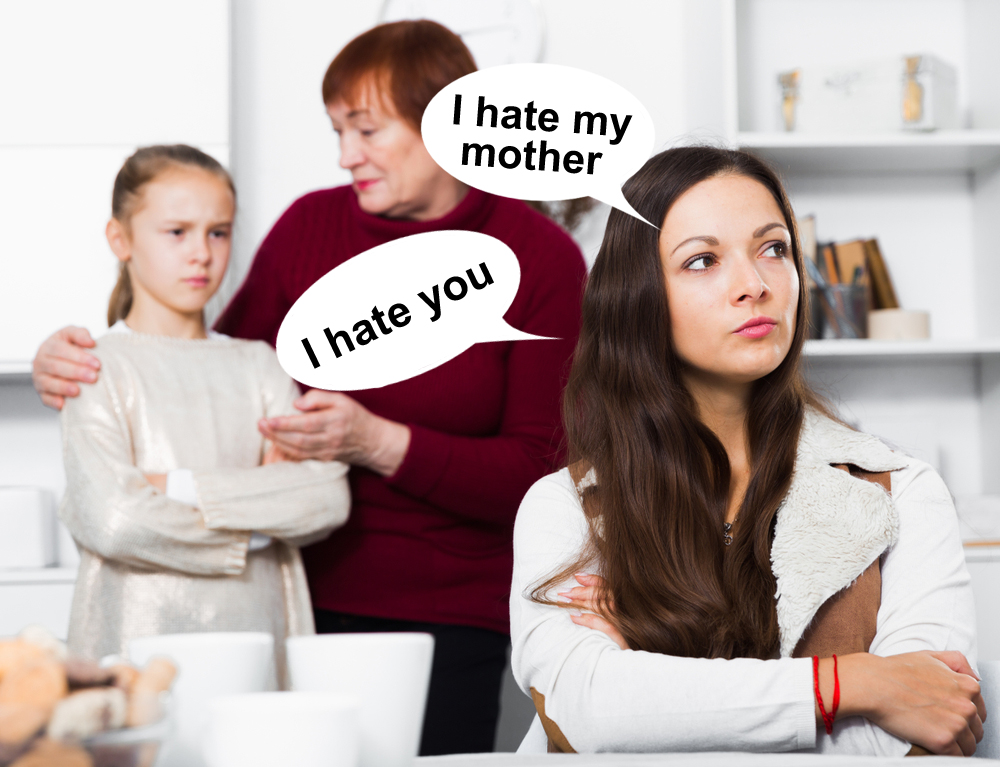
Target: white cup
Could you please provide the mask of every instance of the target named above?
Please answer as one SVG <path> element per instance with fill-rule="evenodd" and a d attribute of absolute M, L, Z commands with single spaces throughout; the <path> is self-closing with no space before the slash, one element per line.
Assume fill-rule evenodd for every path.
<path fill-rule="evenodd" d="M 281 765 L 293 765 L 297 767 L 357 767 L 359 754 L 359 701 L 353 697 L 331 693 L 307 692 L 265 692 L 220 697 L 210 703 L 203 746 L 203 754 L 208 767 L 275 767 Z"/>
<path fill-rule="evenodd" d="M 268 690 L 274 687 L 274 640 L 272 634 L 253 632 L 226 632 L 161 635 L 134 639 L 129 644 L 129 659 L 136 665 L 145 666 L 152 657 L 163 656 L 172 660 L 178 668 L 178 674 L 171 691 L 175 725 L 172 735 L 162 746 L 156 767 L 202 767 L 201 744 L 210 703 L 219 696 Z"/>
<path fill-rule="evenodd" d="M 430 634 L 402 633 L 350 633 L 295 637 L 287 639 L 287 654 L 292 689 L 298 691 L 324 691 L 356 696 L 360 701 L 360 767 L 408 767 L 418 753 L 435 641 Z"/>

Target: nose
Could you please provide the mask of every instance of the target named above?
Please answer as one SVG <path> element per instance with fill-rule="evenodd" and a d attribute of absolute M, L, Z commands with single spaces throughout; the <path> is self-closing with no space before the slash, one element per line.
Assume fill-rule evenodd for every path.
<path fill-rule="evenodd" d="M 339 163 L 342 168 L 350 170 L 363 164 L 365 160 L 364 154 L 361 148 L 360 143 L 355 136 L 352 136 L 350 131 L 345 131 L 340 134 L 339 141 L 341 154 Z"/>
<path fill-rule="evenodd" d="M 759 271 L 756 258 L 752 257 L 748 259 L 737 259 L 737 268 L 733 278 L 733 294 L 736 304 L 741 304 L 749 302 L 757 302 L 765 299 L 769 294 L 770 290 Z"/>
<path fill-rule="evenodd" d="M 193 264 L 202 265 L 206 265 L 210 263 L 212 259 L 212 254 L 210 238 L 211 234 L 207 232 L 201 237 L 192 237 L 192 248 L 190 252 L 190 259 Z"/>

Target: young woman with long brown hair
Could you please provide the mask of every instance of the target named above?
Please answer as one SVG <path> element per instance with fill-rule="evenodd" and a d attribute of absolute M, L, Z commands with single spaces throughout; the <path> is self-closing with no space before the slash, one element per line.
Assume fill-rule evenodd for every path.
<path fill-rule="evenodd" d="M 932 468 L 840 423 L 808 388 L 798 369 L 806 331 L 806 286 L 791 207 L 776 175 L 749 154 L 708 147 L 670 149 L 652 158 L 623 188 L 632 206 L 661 230 L 614 210 L 585 292 L 582 329 L 564 402 L 571 465 L 533 485 L 517 515 L 511 610 L 514 673 L 540 713 L 523 747 L 566 751 L 797 750 L 903 755 L 918 745 L 936 753 L 971 754 L 981 736 L 985 712 L 975 674 L 974 604 L 950 495 Z"/>

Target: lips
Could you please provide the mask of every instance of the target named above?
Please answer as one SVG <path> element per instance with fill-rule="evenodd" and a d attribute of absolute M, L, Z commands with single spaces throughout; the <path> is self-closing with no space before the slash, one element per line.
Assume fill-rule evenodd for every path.
<path fill-rule="evenodd" d="M 749 320 L 737 329 L 734 333 L 750 339 L 762 338 L 767 335 L 775 328 L 777 324 L 776 320 L 766 316 L 759 316 Z"/>
<path fill-rule="evenodd" d="M 354 179 L 354 184 L 359 191 L 363 191 L 369 188 L 378 182 L 379 179 Z"/>
<path fill-rule="evenodd" d="M 209 279 L 206 275 L 206 277 L 197 277 L 187 278 L 182 280 L 193 287 L 204 287 L 209 284 Z"/>

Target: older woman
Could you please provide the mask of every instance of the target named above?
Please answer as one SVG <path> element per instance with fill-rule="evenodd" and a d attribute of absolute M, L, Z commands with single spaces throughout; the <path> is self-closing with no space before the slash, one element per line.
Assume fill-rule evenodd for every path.
<path fill-rule="evenodd" d="M 418 133 L 423 110 L 442 86 L 476 69 L 470 54 L 457 36 L 431 21 L 381 25 L 355 38 L 332 62 L 323 81 L 323 98 L 341 146 L 341 166 L 352 171 L 353 185 L 309 193 L 292 204 L 263 241 L 245 281 L 215 326 L 221 333 L 273 343 L 285 312 L 316 279 L 358 253 L 393 239 L 429 231 L 465 229 L 495 236 L 518 255 L 522 284 L 504 319 L 518 329 L 559 340 L 478 344 L 442 366 L 407 381 L 350 395 L 312 389 L 295 404 L 304 414 L 262 421 L 259 429 L 291 458 L 341 460 L 351 464 L 352 509 L 348 524 L 328 540 L 303 550 L 319 632 L 429 630 L 437 639 L 421 754 L 492 750 L 508 635 L 507 598 L 512 561 L 511 540 L 515 512 L 528 487 L 559 461 L 561 435 L 558 408 L 561 385 L 577 337 L 584 264 L 578 248 L 563 230 L 524 204 L 469 188 L 443 171 L 429 156 Z M 97 362 L 78 347 L 92 345 L 85 331 L 64 328 L 44 343 L 35 360 L 35 384 L 45 402 L 56 407 L 79 390 L 73 380 L 93 380 Z"/>

